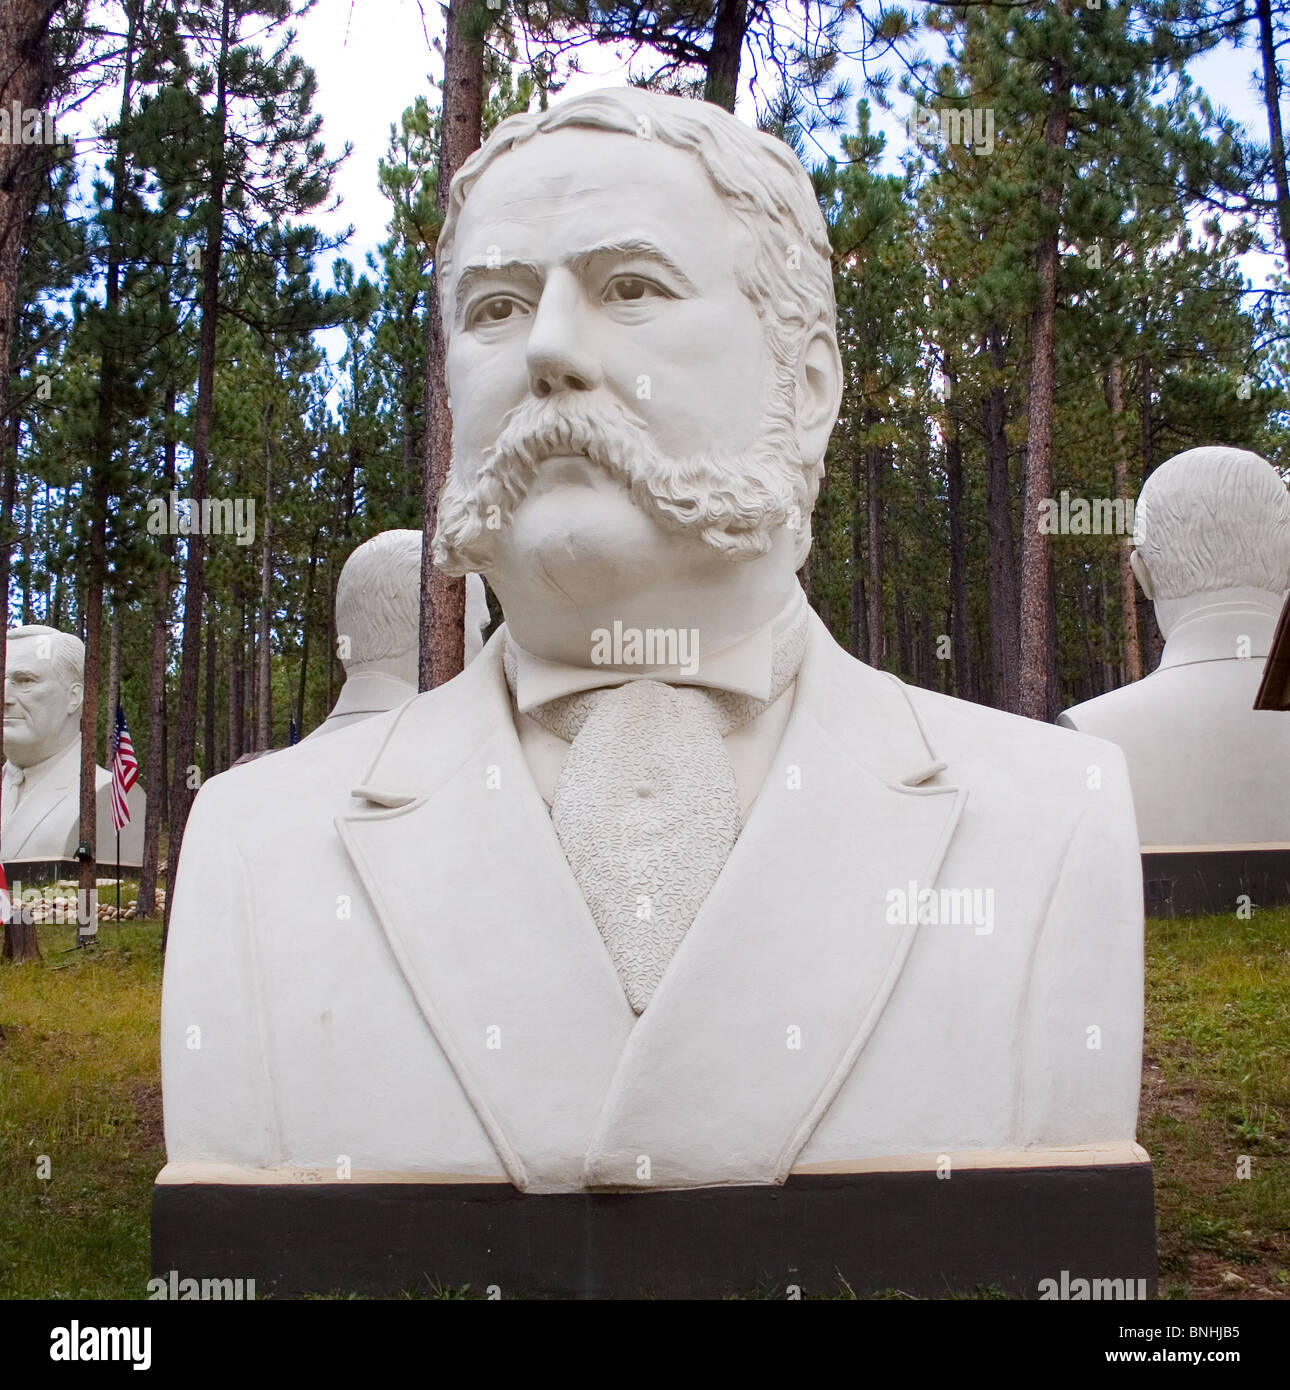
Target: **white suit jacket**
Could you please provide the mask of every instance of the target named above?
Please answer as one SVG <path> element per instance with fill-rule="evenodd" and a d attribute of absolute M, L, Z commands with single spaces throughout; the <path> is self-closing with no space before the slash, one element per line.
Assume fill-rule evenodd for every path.
<path fill-rule="evenodd" d="M 1216 625 L 1210 633 L 1188 630 L 1186 652 L 1173 636 L 1166 644 L 1158 669 L 1142 679 L 1075 706 L 1058 716 L 1060 725 L 1115 742 L 1125 752 L 1143 852 L 1198 848 L 1285 847 L 1290 839 L 1290 719 L 1284 712 L 1253 709 L 1271 636 L 1271 619 L 1259 626 L 1245 619 Z M 1244 660 L 1234 656 L 1241 632 L 1249 631 L 1250 653 Z"/>
<path fill-rule="evenodd" d="M 80 743 L 78 738 L 42 768 L 38 783 L 25 790 L 16 808 L 0 824 L 0 857 L 5 863 L 73 861 L 80 838 Z M 111 773 L 102 767 L 96 768 L 97 860 L 103 864 L 116 863 L 116 833 L 112 824 Z M 131 818 L 120 834 L 121 864 L 141 865 L 146 801 L 143 789 L 137 781 L 126 796 Z"/>
<path fill-rule="evenodd" d="M 849 657 L 815 617 L 784 739 L 728 862 L 641 1017 L 633 1015 L 520 752 L 501 664 L 501 632 L 458 678 L 386 715 L 209 780 L 195 801 L 179 868 L 163 994 L 163 1083 L 169 1181 L 384 1175 L 510 1183 L 529 1192 L 781 1182 L 790 1172 L 885 1163 L 893 1156 L 1133 1144 L 1138 1094 L 1142 1016 L 1142 891 L 1135 829 L 1122 755 L 1104 742 L 910 687 Z M 890 897 L 912 885 L 993 892 L 993 929 L 901 922 Z"/>

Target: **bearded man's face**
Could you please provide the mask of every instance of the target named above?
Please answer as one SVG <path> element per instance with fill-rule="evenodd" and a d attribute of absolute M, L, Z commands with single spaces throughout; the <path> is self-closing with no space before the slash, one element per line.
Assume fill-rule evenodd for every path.
<path fill-rule="evenodd" d="M 721 200 L 695 157 L 654 141 L 598 130 L 566 129 L 536 137 L 496 159 L 469 192 L 457 226 L 452 273 L 453 313 L 446 369 L 454 423 L 454 468 L 440 505 L 436 560 L 452 570 L 480 569 L 492 579 L 504 603 L 507 583 L 546 582 L 566 593 L 636 570 L 633 583 L 648 582 L 648 569 L 693 554 L 700 565 L 765 553 L 775 530 L 801 521 L 794 513 L 794 486 L 801 473 L 791 425 L 793 380 L 770 356 L 757 312 L 738 284 L 737 267 L 751 263 L 747 232 Z"/>

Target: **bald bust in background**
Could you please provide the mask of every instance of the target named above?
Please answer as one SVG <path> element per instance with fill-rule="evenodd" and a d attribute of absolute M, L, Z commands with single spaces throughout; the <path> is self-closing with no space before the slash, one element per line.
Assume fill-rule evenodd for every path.
<path fill-rule="evenodd" d="M 5 667 L 3 796 L 0 805 L 0 856 L 6 864 L 73 861 L 80 838 L 80 725 L 84 691 L 84 645 L 79 638 L 47 626 L 29 625 L 8 630 Z M 96 771 L 97 860 L 104 865 L 118 862 L 111 808 L 111 774 L 100 766 Z M 132 818 L 120 834 L 120 863 L 133 867 L 141 864 L 145 801 L 143 789 L 136 782 L 127 796 Z"/>
<path fill-rule="evenodd" d="M 401 528 L 380 533 L 358 547 L 345 562 L 337 586 L 334 626 L 347 679 L 337 700 L 326 719 L 308 738 L 331 734 L 371 716 L 396 708 L 417 693 L 422 532 Z M 478 574 L 466 576 L 465 661 L 468 665 L 481 650 L 489 616 L 483 580 Z"/>
<path fill-rule="evenodd" d="M 1057 723 L 1118 743 L 1127 757 L 1142 849 L 1248 847 L 1290 841 L 1290 723 L 1281 712 L 1252 709 L 1290 574 L 1290 496 L 1277 470 L 1255 453 L 1230 448 L 1191 449 L 1166 461 L 1148 477 L 1137 504 L 1132 568 L 1167 640 L 1157 670 L 1139 681 L 1069 709 Z"/>

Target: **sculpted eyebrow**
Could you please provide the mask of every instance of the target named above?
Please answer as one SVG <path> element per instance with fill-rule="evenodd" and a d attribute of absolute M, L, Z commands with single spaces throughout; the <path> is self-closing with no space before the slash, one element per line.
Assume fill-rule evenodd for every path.
<path fill-rule="evenodd" d="M 694 285 L 672 258 L 654 243 L 644 239 L 626 239 L 602 244 L 575 253 L 567 260 L 571 267 L 580 271 L 584 269 L 592 262 L 612 257 L 640 259 L 650 261 L 668 271 L 688 293 L 696 293 Z"/>
<path fill-rule="evenodd" d="M 594 262 L 614 257 L 639 259 L 652 262 L 671 274 L 686 293 L 697 293 L 692 282 L 671 257 L 653 242 L 642 239 L 626 239 L 601 244 L 572 253 L 564 262 L 577 273 L 582 273 Z M 464 312 L 464 301 L 473 284 L 492 276 L 512 276 L 523 273 L 540 282 L 545 278 L 545 270 L 533 262 L 521 259 L 508 259 L 499 261 L 478 260 L 467 263 L 461 270 L 454 290 L 455 312 L 459 322 Z"/>

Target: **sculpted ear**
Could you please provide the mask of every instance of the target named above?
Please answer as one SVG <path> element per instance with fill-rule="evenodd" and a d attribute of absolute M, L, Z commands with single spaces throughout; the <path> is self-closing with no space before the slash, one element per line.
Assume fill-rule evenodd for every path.
<path fill-rule="evenodd" d="M 1130 566 L 1146 598 L 1154 601 L 1155 597 L 1154 586 L 1145 559 L 1137 549 L 1130 551 Z"/>
<path fill-rule="evenodd" d="M 799 356 L 796 385 L 796 425 L 797 439 L 802 459 L 814 461 L 822 458 L 839 411 L 842 393 L 842 368 L 836 342 L 822 323 L 810 332 Z"/>
<path fill-rule="evenodd" d="M 78 682 L 69 686 L 68 691 L 67 711 L 69 715 L 76 713 L 81 709 L 84 697 L 84 685 Z"/>

